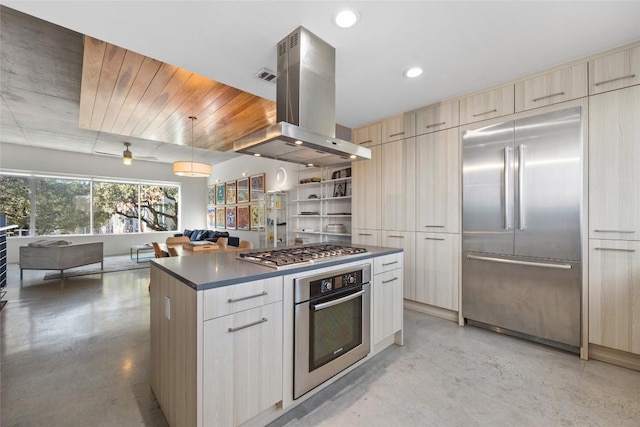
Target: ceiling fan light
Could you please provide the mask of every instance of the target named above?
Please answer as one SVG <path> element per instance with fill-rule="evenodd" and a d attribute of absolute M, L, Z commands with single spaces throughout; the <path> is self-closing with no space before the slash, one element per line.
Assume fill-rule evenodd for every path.
<path fill-rule="evenodd" d="M 123 152 L 123 164 L 126 165 L 131 165 L 132 163 L 132 153 L 129 149 L 129 148 L 131 144 L 125 142 L 124 144 L 126 148 Z"/>

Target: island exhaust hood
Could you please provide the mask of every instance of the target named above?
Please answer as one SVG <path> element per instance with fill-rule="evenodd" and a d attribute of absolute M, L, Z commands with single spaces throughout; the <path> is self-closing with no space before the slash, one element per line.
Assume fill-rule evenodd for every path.
<path fill-rule="evenodd" d="M 234 142 L 234 151 L 242 153 L 307 165 L 324 166 L 340 164 L 358 159 L 371 159 L 371 150 L 336 137 L 335 106 L 335 49 L 303 27 L 299 27 L 277 44 L 277 100 L 276 105 L 277 123 L 257 131 Z"/>

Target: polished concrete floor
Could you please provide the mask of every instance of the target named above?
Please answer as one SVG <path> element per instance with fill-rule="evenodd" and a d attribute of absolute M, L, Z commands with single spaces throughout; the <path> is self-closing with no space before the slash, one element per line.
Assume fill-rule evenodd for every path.
<path fill-rule="evenodd" d="M 405 346 L 389 348 L 366 364 L 274 422 L 275 426 L 640 426 L 640 373 L 595 361 L 582 361 L 575 356 L 527 342 L 471 327 L 462 328 L 453 323 L 405 310 Z M 0 426 L 167 426 L 149 387 L 149 301 L 147 288 L 149 277 L 148 269 L 66 279 L 62 285 L 57 281 L 43 281 L 44 271 L 26 271 L 22 288 L 16 266 L 9 267 L 8 305 L 0 312 L 2 349 Z"/>

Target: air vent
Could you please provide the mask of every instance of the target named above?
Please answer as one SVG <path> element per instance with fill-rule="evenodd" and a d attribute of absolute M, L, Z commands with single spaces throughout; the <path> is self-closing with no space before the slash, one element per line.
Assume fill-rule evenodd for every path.
<path fill-rule="evenodd" d="M 263 68 L 257 73 L 255 75 L 256 78 L 263 80 L 270 83 L 275 84 L 277 79 L 276 78 L 276 74 L 273 72 L 265 68 Z"/>
<path fill-rule="evenodd" d="M 284 41 L 278 45 L 278 55 L 279 57 L 285 54 L 286 54 L 287 50 L 286 45 L 287 44 L 286 41 Z"/>
<path fill-rule="evenodd" d="M 298 31 L 291 35 L 290 40 L 290 49 L 292 49 L 299 44 L 299 33 Z"/>

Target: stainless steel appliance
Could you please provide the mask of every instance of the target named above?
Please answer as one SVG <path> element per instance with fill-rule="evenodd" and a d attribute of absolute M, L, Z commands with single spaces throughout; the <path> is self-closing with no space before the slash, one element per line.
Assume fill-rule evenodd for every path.
<path fill-rule="evenodd" d="M 237 259 L 254 263 L 278 269 L 303 264 L 309 264 L 324 261 L 335 258 L 367 252 L 367 248 L 355 247 L 330 243 L 324 243 L 301 246 L 296 246 L 278 249 L 264 249 L 248 252 L 243 252 L 238 255 Z"/>
<path fill-rule="evenodd" d="M 359 360 L 367 356 L 370 351 L 370 290 L 371 270 L 370 263 L 358 266 L 335 270 L 330 272 L 294 280 L 294 313 L 295 317 L 294 334 L 294 399 L 298 398 Z"/>
<path fill-rule="evenodd" d="M 336 130 L 348 130 L 335 124 L 335 49 L 303 27 L 299 27 L 277 44 L 277 74 L 276 123 L 240 139 L 234 142 L 234 151 L 307 165 L 311 163 L 318 166 L 332 165 L 347 162 L 353 159 L 371 159 L 371 150 L 336 137 Z M 345 132 L 350 140 L 350 132 Z"/>
<path fill-rule="evenodd" d="M 462 274 L 462 313 L 469 323 L 543 342 L 573 352 L 579 351 L 581 333 L 581 248 L 582 142 L 581 109 L 576 107 L 463 132 L 463 251 Z"/>

